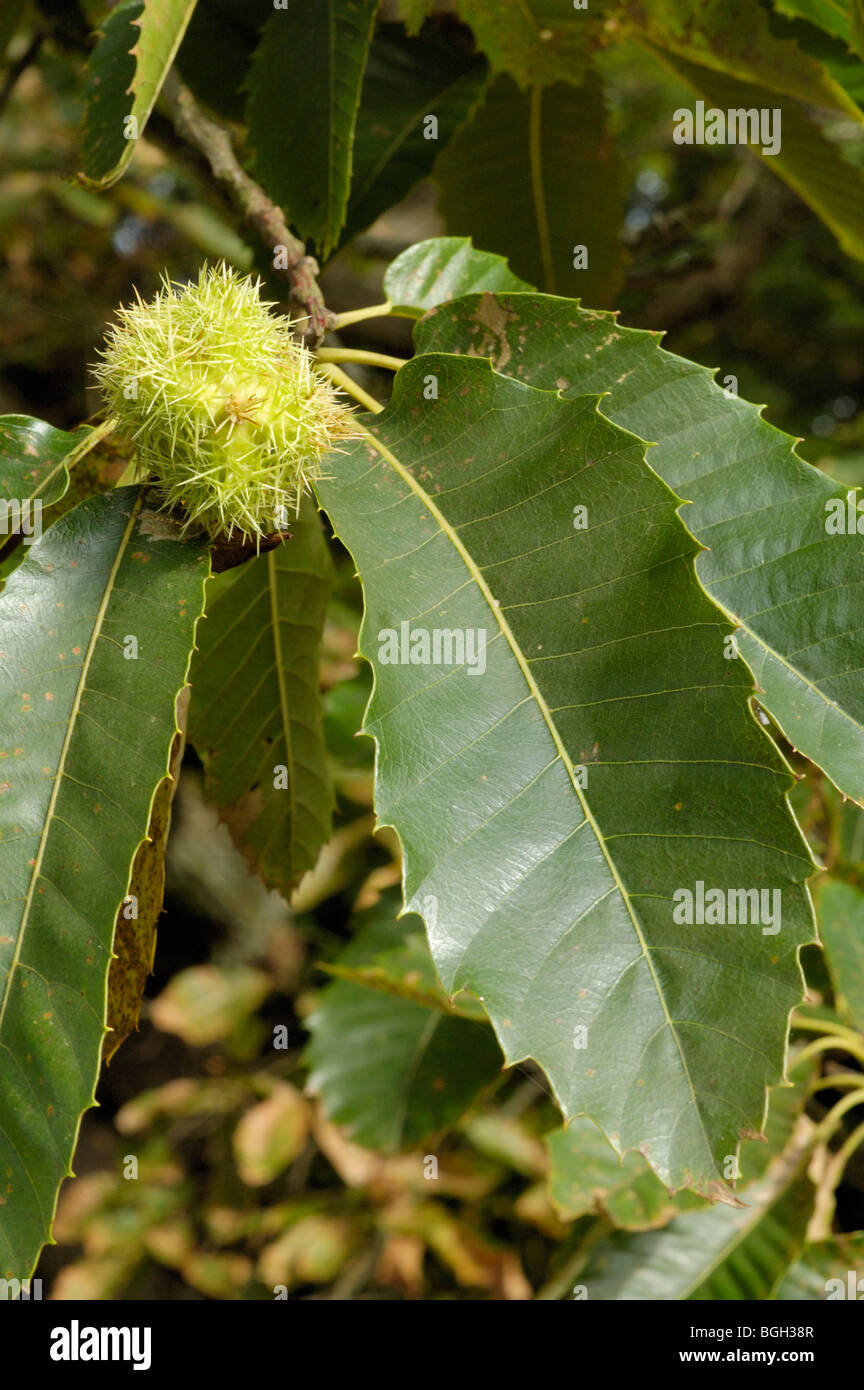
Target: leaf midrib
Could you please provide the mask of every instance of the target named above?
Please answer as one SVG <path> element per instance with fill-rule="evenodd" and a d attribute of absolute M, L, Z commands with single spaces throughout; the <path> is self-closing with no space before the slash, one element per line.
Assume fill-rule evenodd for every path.
<path fill-rule="evenodd" d="M 278 551 L 271 551 L 268 555 L 268 589 L 273 636 L 274 654 L 279 694 L 280 714 L 286 746 L 286 765 L 289 781 L 289 792 L 291 812 L 290 823 L 291 828 L 289 850 L 292 873 L 294 868 L 295 854 L 295 841 L 294 836 L 296 801 L 295 774 L 292 734 L 284 674 L 284 664 L 278 607 L 276 556 Z"/>
<path fill-rule="evenodd" d="M 403 1142 L 404 1138 L 411 1095 L 421 1063 L 444 1016 L 432 1011 L 418 1039 L 413 1053 L 403 1075 L 399 1105 L 394 1120 L 394 1136 L 398 1146 Z"/>

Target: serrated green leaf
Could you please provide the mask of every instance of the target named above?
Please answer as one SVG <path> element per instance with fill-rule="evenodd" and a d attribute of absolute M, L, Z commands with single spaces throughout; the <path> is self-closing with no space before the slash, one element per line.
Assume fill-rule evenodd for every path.
<path fill-rule="evenodd" d="M 779 93 L 799 101 L 839 111 L 862 122 L 862 113 L 820 63 L 811 59 L 794 41 L 773 36 L 765 9 L 749 0 L 649 0 L 626 5 L 626 19 L 656 47 L 667 50 L 688 63 L 714 71 L 721 79 L 730 78 L 766 89 L 765 100 L 756 105 L 771 106 L 770 93 Z"/>
<path fill-rule="evenodd" d="M 771 19 L 772 29 L 794 39 L 801 49 L 821 64 L 830 75 L 860 107 L 864 104 L 864 67 L 858 54 L 850 49 L 849 42 L 850 30 L 847 23 L 843 26 L 847 35 L 846 39 L 835 36 L 826 27 L 817 27 L 817 21 L 794 17 L 794 9 L 790 6 L 788 11 L 784 8 L 782 14 L 772 14 Z M 823 7 L 833 13 L 839 13 L 832 3 Z"/>
<path fill-rule="evenodd" d="M 515 273 L 551 292 L 578 294 L 600 307 L 613 302 L 623 271 L 624 253 L 618 236 L 623 212 L 623 167 L 607 128 L 602 83 L 590 72 L 581 87 L 560 84 L 546 89 L 536 85 L 524 94 L 509 77 L 499 78 L 489 90 L 484 104 L 469 126 L 460 131 L 439 158 L 435 173 L 440 189 L 440 208 L 450 232 L 471 234 L 476 242 L 506 257 Z M 587 266 L 579 269 L 580 248 L 587 249 Z"/>
<path fill-rule="evenodd" d="M 378 0 L 319 0 L 311 12 L 305 0 L 289 0 L 286 8 L 274 12 L 266 25 L 249 73 L 247 114 L 249 146 L 257 176 L 271 198 L 283 206 L 290 222 L 304 240 L 311 240 L 325 258 L 336 247 L 345 218 L 350 190 L 353 142 L 362 82 Z"/>
<path fill-rule="evenodd" d="M 864 58 L 864 0 L 774 0 L 775 7 L 780 14 L 792 19 L 803 19 L 830 35 L 843 41 L 849 50 Z"/>
<path fill-rule="evenodd" d="M 495 72 L 511 74 L 522 87 L 551 85 L 557 82 L 580 83 L 594 47 L 602 42 L 603 24 L 613 0 L 594 0 L 578 10 L 571 0 L 519 0 L 518 4 L 501 5 L 500 0 L 458 0 L 457 8 L 461 18 L 471 26 L 479 48 L 486 53 Z"/>
<path fill-rule="evenodd" d="M 841 38 L 848 42 L 851 24 L 850 13 L 852 6 L 845 0 L 773 0 L 774 7 L 780 14 L 792 19 L 801 18 L 820 28 L 834 37 Z"/>
<path fill-rule="evenodd" d="M 781 133 L 781 147 L 776 153 L 763 156 L 761 144 L 751 147 L 771 171 L 786 182 L 831 230 L 846 254 L 864 260 L 864 169 L 845 158 L 841 145 L 828 136 L 806 107 L 783 95 L 757 85 L 743 82 L 688 62 L 674 54 L 654 50 L 671 71 L 711 105 L 725 111 L 731 109 L 763 109 L 780 111 L 777 126 Z M 860 119 L 864 122 L 864 113 L 848 98 Z"/>
<path fill-rule="evenodd" d="M 326 764 L 318 670 L 318 652 L 333 570 L 317 509 L 307 498 L 296 521 L 290 522 L 291 537 L 276 549 L 209 581 L 206 619 L 199 628 L 197 652 L 192 663 L 189 737 L 204 762 L 207 793 L 251 865 L 270 885 L 286 891 L 314 864 L 320 846 L 329 838 L 333 798 Z"/>
<path fill-rule="evenodd" d="M 742 664 L 722 660 L 724 622 L 694 579 L 695 544 L 675 514 L 676 498 L 644 463 L 644 444 L 603 420 L 594 395 L 570 401 L 494 374 L 489 362 L 434 354 L 416 358 L 396 374 L 393 401 L 383 414 L 364 421 L 366 436 L 340 456 L 318 494 L 362 576 L 366 607 L 360 650 L 375 666 L 376 683 L 365 726 L 378 742 L 376 805 L 382 823 L 395 825 L 403 846 L 406 907 L 425 916 L 438 975 L 447 991 L 468 987 L 482 999 L 510 1063 L 533 1056 L 546 1071 L 565 1116 L 591 1114 L 620 1152 L 639 1146 L 667 1184 L 721 1191 L 720 1164 L 764 1115 L 765 1087 L 781 1077 L 787 1013 L 801 996 L 796 947 L 812 933 L 811 912 L 801 882 L 812 868 L 783 796 L 789 773 L 747 709 L 750 679 Z M 708 884 L 782 886 L 782 931 L 681 929 L 672 922 L 672 893 L 699 880 Z M 446 672 L 400 651 L 413 625 L 475 640 Z M 498 352 L 504 320 L 488 295 L 487 350 Z M 588 530 L 574 530 L 573 504 L 587 507 Z M 591 1038 L 587 1053 L 573 1042 L 583 1027 Z M 480 671 L 480 632 L 488 635 Z"/>
<path fill-rule="evenodd" d="M 855 1232 L 847 1235 L 838 1235 L 832 1239 L 806 1245 L 802 1251 L 800 1259 L 793 1264 L 777 1287 L 774 1297 L 779 1301 L 795 1301 L 852 1299 L 860 1301 L 864 1287 L 859 1281 L 864 1271 L 864 1232 Z"/>
<path fill-rule="evenodd" d="M 131 85 L 135 77 L 136 61 L 131 52 L 141 33 L 138 25 L 144 9 L 144 0 L 122 0 L 107 16 L 89 61 L 84 95 L 85 105 L 81 139 L 82 170 L 78 180 L 94 187 L 108 187 L 119 175 L 121 164 L 131 159 L 135 142 L 125 137 L 124 123 L 132 108 Z"/>
<path fill-rule="evenodd" d="M 488 71 L 482 58 L 467 55 L 442 40 L 433 27 L 416 38 L 407 38 L 397 26 L 384 26 L 377 32 L 369 52 L 356 126 L 351 191 L 342 241 L 347 241 L 404 197 L 421 177 L 428 175 L 439 151 L 443 149 L 480 100 Z M 427 134 L 426 121 L 430 115 L 438 121 L 435 135 Z"/>
<path fill-rule="evenodd" d="M 784 18 L 790 33 L 803 49 L 823 65 L 830 74 L 860 106 L 864 104 L 864 68 L 861 61 L 864 56 L 864 0 L 796 0 L 775 0 L 776 8 Z M 776 16 L 772 22 L 772 28 L 782 21 Z"/>
<path fill-rule="evenodd" d="M 795 747 L 818 764 L 847 795 L 864 800 L 864 628 L 860 600 L 864 578 L 861 537 L 826 534 L 826 504 L 846 491 L 795 455 L 793 440 L 761 419 L 759 408 L 715 386 L 711 371 L 660 349 L 660 335 L 618 326 L 613 315 L 586 311 L 563 299 L 518 296 L 466 297 L 431 314 L 414 331 L 419 349 L 490 353 L 497 368 L 541 388 L 560 389 L 565 396 L 604 390 L 601 411 L 617 424 L 657 443 L 648 454 L 651 466 L 688 505 L 682 514 L 688 526 L 707 549 L 696 566 L 707 591 L 737 623 L 736 645 L 756 676 L 758 697 Z M 527 335 L 531 351 L 522 350 Z"/>
<path fill-rule="evenodd" d="M 308 1088 L 321 1096 L 328 1118 L 347 1127 L 356 1142 L 387 1153 L 409 1147 L 457 1122 L 483 1087 L 491 1082 L 502 1068 L 501 1054 L 490 1029 L 449 1009 L 434 970 L 419 917 L 394 918 L 398 905 L 389 894 L 376 908 L 357 917 L 358 934 L 336 963 L 350 978 L 337 980 L 322 992 L 317 1009 L 306 1021 L 312 1037 L 304 1056 L 310 1068 Z"/>
<path fill-rule="evenodd" d="M 469 237 L 439 237 L 417 243 L 400 254 L 388 267 L 384 280 L 384 290 L 394 313 L 415 318 L 444 302 L 469 292 L 530 290 L 534 287 L 512 274 L 504 257 L 475 249 Z"/>
<path fill-rule="evenodd" d="M 225 118 L 240 122 L 244 119 L 246 96 L 243 85 L 264 24 L 275 8 L 271 0 L 199 0 L 175 60 L 183 78 L 198 99 Z"/>
<path fill-rule="evenodd" d="M 639 1154 L 628 1154 L 622 1162 L 591 1120 L 579 1116 L 567 1126 L 545 1136 L 551 1164 L 548 1177 L 550 1198 L 562 1219 L 573 1220 L 592 1213 L 605 1215 L 617 1229 L 646 1230 L 661 1227 L 680 1213 L 696 1207 L 704 1208 L 704 1200 L 685 1190 L 672 1198 Z M 787 1146 L 805 1103 L 813 1063 L 803 1063 L 791 1070 L 792 1085 L 771 1090 L 763 1136 L 747 1140 L 741 1148 L 735 1194 L 746 1201 L 749 1185 L 763 1177 L 770 1162 Z"/>
<path fill-rule="evenodd" d="M 579 1282 L 586 1287 L 590 1301 L 769 1300 L 800 1251 L 812 1208 L 813 1188 L 799 1165 L 790 1164 L 747 1191 L 747 1205 L 735 1210 L 725 1206 L 683 1214 L 659 1232 L 616 1233 L 596 1246 Z"/>
<path fill-rule="evenodd" d="M 124 0 L 109 13 L 88 64 L 81 152 L 84 171 L 78 177 L 88 186 L 107 189 L 121 177 L 132 157 L 137 140 L 141 137 L 195 8 L 195 0 Z"/>
<path fill-rule="evenodd" d="M 819 886 L 817 900 L 817 913 L 828 969 L 834 989 L 837 1011 L 846 1022 L 864 1033 L 864 893 L 857 885 L 830 878 Z"/>
<path fill-rule="evenodd" d="M 2 837 L 0 841 L 0 1049 L 4 1057 L 0 1107 L 0 1170 L 5 1174 L 0 1215 L 0 1275 L 26 1278 L 49 1232 L 57 1191 L 70 1166 L 81 1114 L 92 1102 L 105 1026 L 106 985 L 116 913 L 124 897 L 135 852 L 146 834 L 154 792 L 166 774 L 176 726 L 176 699 L 185 682 L 195 625 L 203 605 L 206 551 L 173 538 L 169 523 L 149 509 L 143 490 L 126 488 L 88 500 L 49 529 L 10 578 L 0 600 L 0 710 Z M 124 659 L 128 636 L 138 639 L 138 659 Z"/>

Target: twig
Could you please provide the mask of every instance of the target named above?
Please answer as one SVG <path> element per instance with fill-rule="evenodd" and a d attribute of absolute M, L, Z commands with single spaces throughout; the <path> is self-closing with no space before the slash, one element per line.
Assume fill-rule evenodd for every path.
<path fill-rule="evenodd" d="M 261 186 L 251 178 L 239 164 L 228 133 L 201 110 L 191 92 L 172 70 L 163 83 L 162 95 L 177 132 L 205 157 L 215 178 L 223 185 L 235 204 L 266 245 L 281 253 L 273 271 L 287 278 L 290 286 L 290 299 L 305 311 L 308 322 L 302 335 L 311 346 L 318 346 L 335 322 L 335 316 L 327 309 L 316 278 L 319 268 L 315 258 L 306 255 L 304 244 L 291 233 L 281 210 L 269 199 Z"/>
<path fill-rule="evenodd" d="M 316 368 L 321 374 L 329 378 L 344 392 L 351 395 L 367 410 L 377 413 L 383 411 L 384 407 L 368 393 L 345 372 L 335 364 L 329 363 L 322 363 Z"/>
<path fill-rule="evenodd" d="M 337 330 L 360 321 L 376 317 L 389 316 L 393 307 L 388 299 L 379 305 L 367 306 L 339 314 L 334 325 Z"/>
<path fill-rule="evenodd" d="M 344 348 L 327 348 L 318 351 L 317 356 L 319 361 L 332 363 L 351 362 L 363 365 L 371 365 L 394 371 L 398 371 L 405 363 L 406 359 L 367 350 Z"/>

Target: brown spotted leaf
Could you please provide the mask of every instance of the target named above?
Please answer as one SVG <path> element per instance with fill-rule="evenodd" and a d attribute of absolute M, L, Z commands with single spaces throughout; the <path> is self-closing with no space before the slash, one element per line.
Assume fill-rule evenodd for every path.
<path fill-rule="evenodd" d="M 165 882 L 165 857 L 171 818 L 171 808 L 183 757 L 189 686 L 178 697 L 178 730 L 171 750 L 169 775 L 161 782 L 155 794 L 146 838 L 139 847 L 135 857 L 128 892 L 118 911 L 108 985 L 107 1032 L 103 1045 L 103 1055 L 108 1062 L 129 1034 L 137 1028 L 141 1004 L 148 976 L 152 972 L 156 943 L 157 922 L 162 910 Z"/>
<path fill-rule="evenodd" d="M 234 1132 L 232 1145 L 240 1176 L 249 1186 L 267 1185 L 289 1166 L 305 1147 L 311 1124 L 309 1105 L 296 1088 L 286 1082 L 276 1082 L 267 1096 L 244 1113 Z"/>

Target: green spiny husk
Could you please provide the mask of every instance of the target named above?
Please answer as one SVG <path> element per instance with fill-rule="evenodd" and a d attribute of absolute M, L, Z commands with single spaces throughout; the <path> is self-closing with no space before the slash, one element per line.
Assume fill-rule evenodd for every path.
<path fill-rule="evenodd" d="M 185 528 L 204 530 L 212 537 L 263 536 L 283 528 L 288 512 L 296 512 L 301 495 L 320 474 L 320 461 L 338 441 L 354 434 L 351 411 L 341 403 L 334 388 L 315 373 L 311 353 L 291 336 L 289 320 L 273 315 L 258 293 L 260 284 L 222 264 L 201 269 L 197 282 L 180 286 L 165 279 L 155 298 L 119 310 L 119 323 L 111 327 L 95 374 L 119 431 L 134 445 L 138 477 L 154 480 L 168 508 L 182 508 Z"/>

